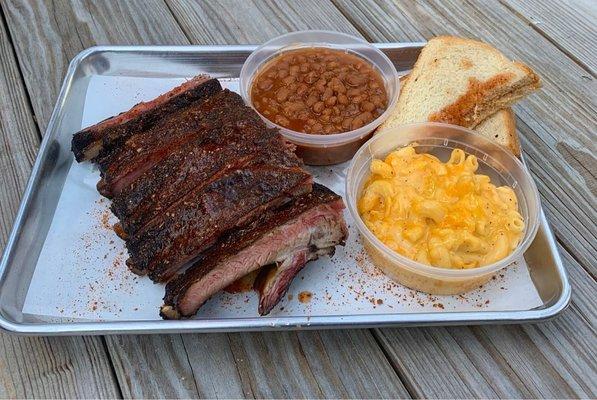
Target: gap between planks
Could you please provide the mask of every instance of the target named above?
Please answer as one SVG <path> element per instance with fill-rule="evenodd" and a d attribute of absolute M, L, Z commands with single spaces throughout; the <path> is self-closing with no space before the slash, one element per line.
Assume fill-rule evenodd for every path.
<path fill-rule="evenodd" d="M 29 92 L 26 88 L 26 84 L 23 73 L 21 64 L 19 59 L 17 50 L 15 46 L 6 16 L 4 12 L 3 6 L 3 2 L 0 0 L 0 18 L 2 19 L 2 23 L 6 29 L 6 36 L 9 44 L 12 49 L 15 58 L 17 62 L 16 65 L 19 73 L 19 77 L 25 89 L 28 110 L 30 113 L 35 123 L 36 133 L 40 143 L 41 143 L 42 137 L 36 114 L 35 113 Z"/>
<path fill-rule="evenodd" d="M 509 3 L 505 0 L 499 0 L 499 2 L 527 25 L 537 32 L 542 36 L 554 46 L 569 58 L 575 62 L 578 66 L 582 68 L 594 78 L 597 78 L 597 74 L 594 73 L 589 66 L 585 63 L 577 56 L 560 44 L 556 38 L 553 38 L 544 31 L 537 26 L 531 19 L 521 12 L 517 10 Z"/>

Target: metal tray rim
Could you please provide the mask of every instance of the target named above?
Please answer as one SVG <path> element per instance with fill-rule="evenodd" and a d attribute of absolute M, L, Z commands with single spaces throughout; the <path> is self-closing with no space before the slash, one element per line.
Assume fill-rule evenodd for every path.
<path fill-rule="evenodd" d="M 571 294 L 570 284 L 557 249 L 554 254 L 558 272 L 562 280 L 562 290 L 556 302 L 547 308 L 517 311 L 421 313 L 386 314 L 376 315 L 332 316 L 233 319 L 229 320 L 139 321 L 52 323 L 35 324 L 11 322 L 0 313 L 0 329 L 9 333 L 24 335 L 89 335 L 127 333 L 147 334 L 152 333 L 220 332 L 268 330 L 355 328 L 401 326 L 503 324 L 544 321 L 553 318 L 566 309 L 570 302 Z M 69 91 L 76 70 L 85 59 L 96 53 L 109 51 L 118 52 L 134 51 L 157 52 L 169 51 L 178 52 L 217 51 L 251 51 L 258 45 L 188 45 L 186 46 L 95 46 L 83 50 L 71 60 L 55 106 L 48 124 L 10 234 L 0 262 L 0 283 L 4 278 L 8 263 L 29 202 L 31 192 L 39 177 L 39 170 L 46 155 L 48 144 L 56 131 L 56 124 Z M 390 49 L 417 46 L 423 46 L 426 42 L 404 42 L 402 43 L 372 43 L 377 47 Z M 539 227 L 545 231 L 551 248 L 556 249 L 554 237 L 542 210 Z"/>

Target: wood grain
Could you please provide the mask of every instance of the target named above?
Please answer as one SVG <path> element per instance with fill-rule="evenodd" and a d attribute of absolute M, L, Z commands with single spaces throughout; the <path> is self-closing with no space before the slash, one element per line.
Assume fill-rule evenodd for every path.
<path fill-rule="evenodd" d="M 108 357 L 101 338 L 84 338 L 80 337 L 64 338 L 17 337 L 0 332 L 0 398 L 54 398 L 59 397 L 80 398 L 119 397 L 118 386 L 113 378 Z M 28 100 L 4 22 L 0 19 L 0 91 L 0 173 L 0 248 L 4 249 L 15 215 L 39 145 L 39 136 L 29 107 Z"/>
<path fill-rule="evenodd" d="M 560 252 L 570 272 L 570 279 L 573 289 L 573 298 L 569 309 L 556 319 L 545 323 L 521 325 L 415 329 L 385 329 L 375 331 L 412 395 L 421 397 L 462 398 L 505 398 L 578 398 L 594 398 L 597 393 L 597 356 L 595 324 L 597 316 L 592 300 L 597 289 L 597 284 L 566 250 L 560 246 Z"/>
<path fill-rule="evenodd" d="M 218 1 L 211 0 L 198 2 L 190 0 L 166 0 L 173 13 L 192 43 L 199 44 L 250 44 L 261 43 L 278 35 L 292 31 L 307 29 L 324 29 L 341 31 L 358 35 L 359 33 L 331 3 L 314 0 L 280 0 L 276 1 L 244 0 L 230 0 Z"/>
<path fill-rule="evenodd" d="M 595 357 L 595 313 L 592 304 L 597 286 L 589 271 L 594 272 L 595 218 L 594 204 L 595 180 L 590 170 L 594 164 L 594 95 L 591 91 L 594 84 L 591 77 L 587 88 L 586 72 L 540 34 L 524 24 L 504 6 L 494 2 L 357 2 L 338 0 L 334 2 L 370 40 L 383 41 L 428 39 L 438 34 L 452 34 L 480 38 L 494 44 L 509 56 L 526 61 L 536 69 L 545 81 L 545 87 L 515 107 L 526 158 L 541 192 L 543 204 L 561 242 L 565 262 L 570 273 L 574 294 L 571 307 L 559 318 L 544 324 L 520 326 L 443 328 L 408 330 L 377 330 L 379 338 L 411 393 L 418 396 L 431 397 L 594 397 Z M 565 157 L 561 151 L 571 151 Z"/>
<path fill-rule="evenodd" d="M 597 66 L 597 60 L 595 56 L 597 52 L 597 31 L 595 27 L 597 22 L 597 3 L 592 0 L 569 0 L 557 1 L 525 0 L 501 0 L 507 7 L 516 13 L 526 22 L 530 24 L 539 32 L 569 57 L 581 65 L 595 77 Z"/>
<path fill-rule="evenodd" d="M 181 335 L 153 335 L 138 337 L 137 336 L 106 336 L 107 345 L 111 355 L 115 373 L 124 398 L 197 398 L 200 394 L 194 380 L 193 371 L 186 354 Z"/>
<path fill-rule="evenodd" d="M 597 123 L 597 106 L 595 100 L 597 85 L 584 69 L 569 58 L 542 35 L 527 25 L 500 3 L 489 1 L 464 3 L 459 1 L 443 2 L 400 2 L 335 0 L 335 3 L 370 40 L 379 41 L 403 40 L 406 35 L 410 40 L 428 39 L 436 35 L 449 34 L 480 39 L 496 46 L 508 56 L 531 65 L 542 78 L 545 87 L 518 103 L 514 108 L 517 115 L 518 127 L 527 162 L 540 190 L 545 210 L 558 238 L 593 276 L 597 271 L 597 222 L 596 206 L 597 182 L 595 178 L 596 155 L 595 127 Z"/>
<path fill-rule="evenodd" d="M 300 335 L 283 333 L 271 334 L 231 334 L 232 351 L 241 380 L 243 393 L 261 397 L 410 397 L 368 331 L 353 332 L 339 331 L 335 332 L 307 333 Z M 355 34 L 359 34 L 330 3 L 310 1 L 234 1 L 210 1 L 196 2 L 172 0 L 167 3 L 192 43 L 205 44 L 228 43 L 260 43 L 280 34 L 299 29 L 335 29 Z M 323 342 L 337 350 L 326 355 Z M 195 347 L 188 346 L 190 360 L 202 360 L 191 353 Z M 316 373 L 317 370 L 325 370 L 326 374 Z M 376 379 L 368 378 L 373 371 Z M 222 355 L 217 358 L 229 359 Z M 189 336 L 185 335 L 185 344 Z M 232 386 L 237 389 L 237 382 Z"/>
<path fill-rule="evenodd" d="M 368 330 L 346 330 L 342 331 L 320 331 L 229 334 L 241 379 L 250 386 L 252 395 L 259 398 L 410 398 L 410 394 L 405 389 Z"/>
<path fill-rule="evenodd" d="M 187 44 L 186 38 L 162 0 L 138 0 L 124 1 L 112 0 L 100 1 L 70 0 L 66 1 L 33 0 L 28 2 L 8 0 L 1 3 L 8 22 L 23 75 L 40 129 L 43 134 L 52 111 L 69 62 L 78 53 L 84 49 L 95 45 L 112 44 Z"/>
<path fill-rule="evenodd" d="M 495 3 L 441 3 L 335 2 L 341 13 L 329 3 L 312 1 L 219 1 L 197 2 L 169 0 L 167 6 L 159 1 L 49 2 L 8 0 L 0 3 L 10 26 L 21 69 L 40 129 L 44 130 L 68 62 L 81 49 L 98 44 L 256 43 L 293 29 L 324 28 L 362 34 L 371 40 L 418 40 L 447 32 L 483 38 L 503 49 L 508 55 L 528 61 L 545 79 L 548 92 L 535 95 L 517 107 L 518 124 L 531 168 L 541 183 L 542 197 L 563 247 L 562 251 L 574 288 L 573 303 L 560 319 L 537 325 L 500 327 L 399 329 L 346 331 L 193 335 L 116 336 L 105 338 L 124 397 L 406 397 L 410 394 L 427 397 L 596 397 L 594 281 L 588 272 L 595 263 L 592 204 L 595 198 L 594 149 L 595 104 L 593 78 L 565 54 L 588 66 L 571 42 L 554 47 L 558 32 L 529 27 L 508 7 Z M 23 339 L 0 335 L 0 397 L 118 397 L 103 345 L 91 338 Z M 7 231 L 15 209 L 37 147 L 37 137 L 20 78 L 9 78 L 1 90 L 20 90 L 22 99 L 11 101 L 11 123 L 2 102 L 0 126 L 2 130 L 0 184 L 10 184 L 0 195 L 9 198 L 10 216 L 2 207 L 0 226 Z M 22 152 L 24 156 L 4 158 L 5 150 Z M 33 135 L 13 127 L 33 125 Z M 1 76 L 19 76 L 13 58 L 13 71 Z M 377 346 L 381 343 L 392 365 Z M 16 132 L 15 137 L 7 138 L 6 132 Z"/>
<path fill-rule="evenodd" d="M 312 394 L 318 396 L 325 395 L 367 397 L 369 392 L 374 397 L 409 397 L 406 391 L 369 331 L 358 333 L 362 343 L 357 344 L 350 338 L 356 335 L 343 332 L 320 335 L 341 351 L 331 359 L 324 353 L 320 353 L 322 341 L 305 340 L 303 344 L 293 335 L 294 340 L 275 340 L 277 335 L 252 334 L 252 341 L 244 341 L 245 335 L 229 335 L 109 336 L 106 340 L 119 384 L 125 397 L 229 397 L 252 396 L 264 396 L 268 393 L 283 393 L 291 397 L 302 397 Z M 85 47 L 107 42 L 116 43 L 161 43 L 160 33 L 149 32 L 145 37 L 139 37 L 137 24 L 146 24 L 167 33 L 170 42 L 187 44 L 187 38 L 175 27 L 168 27 L 169 18 L 157 24 L 163 11 L 153 9 L 145 10 L 140 3 L 131 2 L 126 5 L 135 9 L 126 11 L 115 9 L 115 3 L 89 3 L 60 4 L 58 9 L 49 7 L 49 3 L 35 3 L 31 6 L 9 3 L 10 21 L 39 25 L 39 21 L 62 21 L 56 24 L 48 26 L 39 38 L 39 31 L 13 27 L 13 35 L 22 43 L 37 43 L 34 53 L 44 54 L 52 46 L 54 53 L 63 55 L 59 68 L 34 65 L 35 55 L 27 54 L 26 45 L 17 46 L 23 69 L 36 70 L 35 74 L 24 74 L 31 97 L 37 99 L 41 127 L 45 126 L 50 110 L 45 103 L 52 103 L 69 58 Z M 275 26 L 286 26 L 291 23 L 274 20 L 277 5 L 273 3 L 260 3 L 255 5 L 254 18 L 248 18 L 245 12 L 243 21 L 261 24 L 268 20 Z M 343 20 L 340 13 L 332 14 L 333 6 L 327 5 L 315 20 L 321 26 L 331 27 L 331 23 Z M 268 365 L 263 364 L 254 343 L 266 343 L 268 350 L 281 356 L 271 358 Z M 315 374 L 309 367 L 318 368 L 332 364 L 336 370 L 344 369 L 345 373 Z M 369 376 L 371 366 L 364 362 L 371 353 L 378 357 L 370 363 L 376 374 L 376 384 L 362 379 Z M 53 90 L 43 91 L 36 76 L 47 76 L 55 85 Z M 115 18 L 129 25 L 126 32 L 113 31 L 109 29 Z M 252 31 L 247 27 L 247 41 L 262 41 L 264 32 Z M 192 32 L 196 31 L 193 19 L 187 16 L 185 28 Z M 214 4 L 194 3 L 193 7 L 212 7 L 209 12 L 214 12 Z M 288 369 L 285 362 L 292 359 L 300 369 Z M 225 40 L 225 32 L 204 41 Z M 179 10 L 181 6 L 190 7 L 190 3 L 173 4 L 173 9 Z M 345 365 L 349 355 L 361 361 Z M 299 17 L 282 15 L 278 18 L 293 20 Z M 254 383 L 254 374 L 265 378 Z M 86 15 L 93 16 L 93 23 L 87 23 Z M 79 41 L 71 39 L 76 32 L 80 35 Z M 53 38 L 52 43 L 44 42 L 46 36 Z M 307 25 L 307 19 L 293 23 Z M 279 385 L 268 382 L 275 377 Z M 154 24 L 147 23 L 155 16 Z M 191 14 L 202 20 L 204 16 Z M 64 29 L 63 24 L 72 26 Z M 236 24 L 243 22 L 240 18 Z"/>

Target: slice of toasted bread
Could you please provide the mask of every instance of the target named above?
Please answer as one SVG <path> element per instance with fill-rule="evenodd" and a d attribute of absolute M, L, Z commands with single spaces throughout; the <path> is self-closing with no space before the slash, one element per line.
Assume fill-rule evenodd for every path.
<path fill-rule="evenodd" d="M 515 115 L 511 108 L 505 108 L 491 115 L 474 127 L 473 130 L 482 135 L 506 147 L 516 156 L 520 156 L 521 152 L 520 144 L 516 130 Z M 409 75 L 400 76 L 401 85 L 404 85 Z"/>
<path fill-rule="evenodd" d="M 515 115 L 511 108 L 507 108 L 501 110 L 482 121 L 478 125 L 473 128 L 473 130 L 481 135 L 502 145 L 509 149 L 511 153 L 518 157 L 521 153 L 520 145 L 517 132 L 516 133 Z"/>
<path fill-rule="evenodd" d="M 444 122 L 472 128 L 501 109 L 508 107 L 517 100 L 539 88 L 541 84 L 539 77 L 526 65 L 508 60 L 504 55 L 490 45 L 473 40 L 447 36 L 441 36 L 430 40 L 423 49 L 409 77 L 405 82 L 394 113 L 380 126 L 380 130 L 407 123 L 429 121 Z"/>

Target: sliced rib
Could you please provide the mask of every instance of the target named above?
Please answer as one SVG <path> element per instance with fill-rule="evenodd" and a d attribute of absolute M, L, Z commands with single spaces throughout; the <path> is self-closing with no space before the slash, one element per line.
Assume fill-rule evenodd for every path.
<path fill-rule="evenodd" d="M 212 136 L 214 140 L 206 140 L 202 137 L 192 143 L 177 150 L 135 180 L 117 196 L 113 199 L 112 210 L 121 221 L 124 232 L 129 235 L 134 234 L 152 220 L 165 212 L 175 203 L 182 200 L 191 190 L 198 190 L 237 169 L 245 168 L 254 164 L 270 161 L 276 165 L 289 167 L 302 165 L 300 161 L 284 143 L 279 134 L 272 130 L 241 129 L 236 126 L 221 126 Z"/>
<path fill-rule="evenodd" d="M 293 278 L 306 262 L 323 254 L 331 254 L 335 245 L 343 244 L 347 236 L 347 229 L 342 214 L 344 206 L 340 197 L 328 189 L 315 183 L 312 192 L 298 198 L 292 203 L 282 208 L 268 212 L 263 218 L 246 228 L 231 233 L 204 254 L 202 258 L 185 272 L 174 279 L 166 286 L 165 304 L 161 307 L 161 315 L 167 319 L 187 318 L 195 314 L 200 307 L 213 295 L 236 280 L 261 267 L 272 264 L 277 264 L 281 275 L 272 281 L 266 291 L 260 312 L 267 313 L 280 299 Z"/>
<path fill-rule="evenodd" d="M 174 152 L 185 147 L 195 140 L 213 142 L 217 140 L 223 127 L 237 127 L 241 129 L 248 127 L 265 130 L 265 124 L 245 106 L 239 94 L 224 90 L 203 103 L 193 105 L 165 118 L 147 132 L 130 138 L 115 155 L 111 156 L 109 161 L 103 160 L 100 169 L 102 173 L 102 178 L 98 184 L 98 190 L 106 197 L 116 196 L 133 181 Z"/>
<path fill-rule="evenodd" d="M 71 148 L 78 162 L 93 159 L 98 156 L 100 152 L 108 150 L 132 135 L 147 129 L 165 116 L 185 107 L 192 103 L 209 97 L 221 90 L 221 86 L 217 80 L 201 74 L 151 101 L 139 103 L 129 110 L 118 115 L 107 119 L 93 126 L 86 128 L 75 134 L 72 140 Z"/>
<path fill-rule="evenodd" d="M 296 250 L 282 261 L 264 267 L 255 280 L 254 287 L 259 294 L 259 298 L 258 311 L 260 315 L 267 315 L 281 299 L 287 291 L 295 276 L 305 267 L 307 263 L 325 255 L 333 256 L 336 243 L 329 247 L 319 247 L 322 245 L 312 244 L 304 248 Z M 329 242 L 329 236 L 322 236 L 324 244 Z M 324 233 L 329 235 L 329 231 Z"/>
<path fill-rule="evenodd" d="M 267 210 L 278 207 L 311 190 L 312 176 L 299 167 L 287 168 L 266 163 L 235 171 L 197 191 L 192 192 L 173 209 L 169 209 L 161 218 L 149 224 L 136 234 L 128 238 L 127 245 L 130 257 L 127 263 L 133 271 L 141 274 L 149 272 L 150 278 L 156 281 L 164 281 L 170 278 L 177 270 L 216 242 L 223 234 L 232 229 L 249 224 Z"/>

